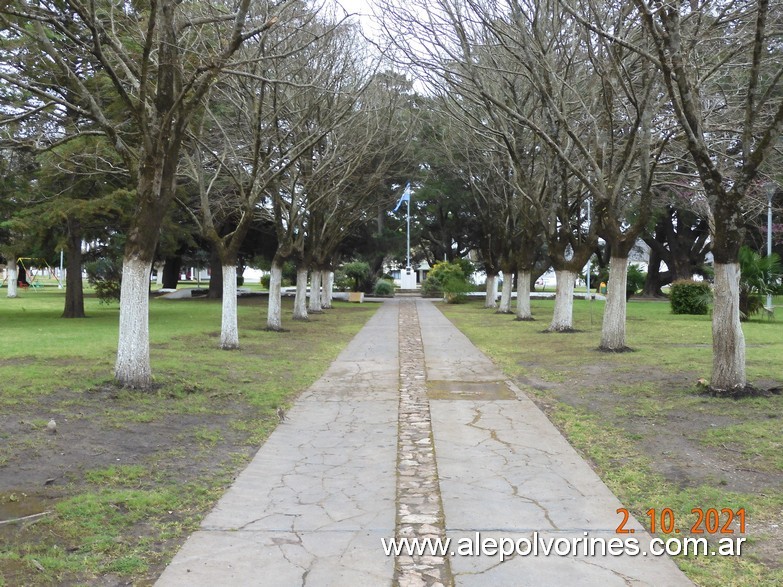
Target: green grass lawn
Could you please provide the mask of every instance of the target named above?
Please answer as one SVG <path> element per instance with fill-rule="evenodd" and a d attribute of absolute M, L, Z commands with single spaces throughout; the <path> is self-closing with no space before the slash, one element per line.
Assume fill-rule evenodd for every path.
<path fill-rule="evenodd" d="M 42 517 L 0 526 L 0 585 L 117 584 L 150 584 L 278 423 L 276 406 L 285 406 L 316 380 L 379 306 L 335 301 L 335 307 L 304 322 L 290 321 L 292 299 L 283 304 L 285 332 L 266 332 L 266 298 L 241 298 L 238 309 L 241 347 L 239 351 L 219 351 L 220 300 L 150 300 L 151 360 L 155 384 L 153 392 L 128 391 L 113 386 L 112 375 L 118 335 L 118 306 L 101 304 L 93 297 L 86 298 L 87 319 L 62 320 L 64 291 L 49 287 L 23 291 L 18 299 L 8 299 L 4 288 L 0 292 L 0 520 L 46 512 Z M 57 420 L 57 435 L 49 434 L 45 426 L 51 417 Z"/>
<path fill-rule="evenodd" d="M 335 308 L 304 323 L 284 319 L 285 333 L 265 332 L 266 303 L 258 298 L 243 299 L 239 306 L 241 350 L 233 352 L 217 350 L 221 303 L 203 299 L 175 301 L 153 298 L 150 307 L 151 357 L 156 386 L 152 393 L 129 392 L 113 387 L 111 380 L 117 340 L 118 308 L 88 297 L 86 320 L 62 320 L 63 291 L 49 286 L 11 300 L 0 289 L 0 488 L 0 518 L 48 512 L 27 524 L 0 526 L 0 585 L 94 584 L 97 580 L 149 584 L 276 425 L 275 407 L 289 402 L 318 377 L 378 306 L 335 303 Z M 640 521 L 648 509 L 670 507 L 686 526 L 692 521 L 691 508 L 745 508 L 749 511 L 748 552 L 740 558 L 680 558 L 678 562 L 699 585 L 782 585 L 783 504 L 782 395 L 728 401 L 701 395 L 695 382 L 709 376 L 712 361 L 709 317 L 670 315 L 666 302 L 630 302 L 628 314 L 628 343 L 636 352 L 612 355 L 597 352 L 603 302 L 575 301 L 575 334 L 545 334 L 554 302 L 532 300 L 536 322 L 520 322 L 481 307 L 481 301 L 440 307 L 471 339 L 530 394 Z M 745 324 L 749 379 L 768 388 L 783 381 L 783 320 L 755 320 Z M 46 422 L 56 416 L 59 428 L 57 436 L 47 435 Z M 284 317 L 290 316 L 291 299 L 284 301 Z"/>
<path fill-rule="evenodd" d="M 541 407 L 626 506 L 645 524 L 647 510 L 671 508 L 680 524 L 688 530 L 695 520 L 693 508 L 745 508 L 749 513 L 746 548 L 742 557 L 677 557 L 677 562 L 697 584 L 714 587 L 726 586 L 783 585 L 783 395 L 724 400 L 703 394 L 697 383 L 700 378 L 709 379 L 712 362 L 710 317 L 672 315 L 666 302 L 630 301 L 628 308 L 628 344 L 635 352 L 616 354 L 598 353 L 603 302 L 574 301 L 574 327 L 579 331 L 571 334 L 543 333 L 552 317 L 553 301 L 532 300 L 535 322 L 520 322 L 483 308 L 479 301 L 458 305 L 439 305 L 446 315 Z M 750 382 L 765 388 L 783 385 L 783 315 L 772 321 L 757 318 L 743 325 L 747 347 L 747 371 Z"/>

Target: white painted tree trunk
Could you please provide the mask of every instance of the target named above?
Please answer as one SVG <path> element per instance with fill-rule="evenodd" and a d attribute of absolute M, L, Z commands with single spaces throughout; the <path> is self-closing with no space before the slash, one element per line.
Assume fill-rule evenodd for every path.
<path fill-rule="evenodd" d="M 149 303 L 150 263 L 142 260 L 125 258 L 123 262 L 121 290 L 120 296 L 119 337 L 117 356 L 115 367 L 115 381 L 124 386 L 138 388 L 148 388 L 152 382 L 152 377 L 149 353 Z"/>
<path fill-rule="evenodd" d="M 161 287 L 163 283 L 163 270 L 165 266 L 165 262 L 161 262 L 157 264 L 156 284 Z"/>
<path fill-rule="evenodd" d="M 307 303 L 307 292 L 308 270 L 306 267 L 299 267 L 297 271 L 296 292 L 294 304 L 293 317 L 294 320 L 308 320 Z"/>
<path fill-rule="evenodd" d="M 550 331 L 568 331 L 573 329 L 573 296 L 576 273 L 570 271 L 562 270 L 556 272 L 556 293 L 555 304 L 552 321 L 548 329 Z"/>
<path fill-rule="evenodd" d="M 315 269 L 311 274 L 311 279 L 308 311 L 312 313 L 318 313 L 322 311 L 320 302 L 321 298 L 321 272 Z"/>
<path fill-rule="evenodd" d="M 740 320 L 739 297 L 740 268 L 737 263 L 724 264 L 714 263 L 715 285 L 715 297 L 713 307 L 712 327 L 713 341 L 713 369 L 711 383 L 713 389 L 723 391 L 731 391 L 746 385 L 745 361 L 745 342 Z"/>
<path fill-rule="evenodd" d="M 488 275 L 486 281 L 486 287 L 485 308 L 497 308 L 497 275 Z"/>
<path fill-rule="evenodd" d="M 626 292 L 628 261 L 628 257 L 619 257 L 611 256 L 609 266 L 609 276 L 607 286 L 607 299 L 604 311 L 600 349 L 607 351 L 620 351 L 627 350 L 625 338 L 626 332 Z"/>
<path fill-rule="evenodd" d="M 273 261 L 270 271 L 269 295 L 267 321 L 267 329 L 277 331 L 282 330 L 281 305 L 282 307 L 281 296 L 282 272 L 282 265 L 276 265 Z"/>
<path fill-rule="evenodd" d="M 239 349 L 238 317 L 237 319 L 237 290 L 236 265 L 222 265 L 223 284 L 221 336 L 220 348 L 226 350 Z"/>
<path fill-rule="evenodd" d="M 321 279 L 322 283 L 321 305 L 322 309 L 332 309 L 332 294 L 334 279 L 334 272 L 327 270 L 323 270 Z"/>
<path fill-rule="evenodd" d="M 530 289 L 531 271 L 519 271 L 517 278 L 516 318 L 517 320 L 533 320 L 530 303 Z"/>
<path fill-rule="evenodd" d="M 7 284 L 8 288 L 7 297 L 10 298 L 16 298 L 18 294 L 17 286 L 18 272 L 15 257 L 9 261 L 7 268 Z"/>
<path fill-rule="evenodd" d="M 498 313 L 511 313 L 511 297 L 513 285 L 513 274 L 508 274 L 503 273 L 503 281 L 500 301 L 498 309 Z"/>

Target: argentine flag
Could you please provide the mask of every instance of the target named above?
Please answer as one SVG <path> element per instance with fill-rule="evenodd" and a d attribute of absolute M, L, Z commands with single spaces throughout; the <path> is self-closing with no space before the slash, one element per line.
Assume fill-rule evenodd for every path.
<path fill-rule="evenodd" d="M 410 202 L 410 182 L 408 182 L 402 195 L 393 211 L 396 212 L 399 208 L 403 202 Z"/>

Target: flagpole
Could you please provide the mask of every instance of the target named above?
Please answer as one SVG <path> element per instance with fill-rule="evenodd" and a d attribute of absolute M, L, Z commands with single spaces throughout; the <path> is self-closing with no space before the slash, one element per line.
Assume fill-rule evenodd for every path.
<path fill-rule="evenodd" d="M 406 267 L 409 271 L 411 267 L 410 258 L 410 209 L 411 205 L 410 200 L 410 193 L 407 199 L 407 263 Z"/>
<path fill-rule="evenodd" d="M 412 275 L 411 267 L 410 248 L 410 227 L 411 205 L 410 201 L 411 195 L 410 186 L 410 182 L 408 182 L 404 190 L 393 211 L 395 214 L 404 200 L 407 205 L 407 214 L 406 223 L 407 227 L 406 236 L 406 265 L 404 274 L 401 274 L 401 282 L 403 289 L 409 289 L 416 286 L 415 276 L 413 276 L 413 284 L 410 283 L 410 279 Z"/>

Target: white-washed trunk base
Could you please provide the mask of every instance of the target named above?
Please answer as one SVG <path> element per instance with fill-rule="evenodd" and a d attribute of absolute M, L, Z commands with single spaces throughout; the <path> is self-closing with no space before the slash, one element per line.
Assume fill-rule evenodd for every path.
<path fill-rule="evenodd" d="M 573 295 L 576 276 L 576 273 L 570 271 L 562 270 L 556 272 L 556 292 L 555 303 L 552 321 L 548 329 L 550 331 L 568 331 L 573 329 Z"/>
<path fill-rule="evenodd" d="M 239 338 L 237 312 L 237 290 L 236 265 L 222 265 L 223 281 L 222 310 L 221 333 L 220 348 L 226 350 L 230 350 L 239 348 Z"/>
<path fill-rule="evenodd" d="M 12 263 L 9 263 L 7 270 L 8 274 L 7 283 L 8 287 L 7 298 L 16 298 L 18 294 L 17 279 L 18 281 L 18 272 L 15 258 Z"/>
<path fill-rule="evenodd" d="M 626 293 L 628 258 L 611 257 L 609 265 L 609 277 L 607 285 L 606 303 L 603 316 L 602 332 L 600 349 L 608 351 L 620 351 L 627 350 L 625 338 L 626 332 Z"/>
<path fill-rule="evenodd" d="M 740 269 L 738 264 L 724 264 L 714 263 L 715 285 L 715 297 L 713 307 L 712 327 L 713 341 L 713 367 L 711 386 L 714 390 L 729 391 L 744 388 L 746 384 L 745 359 L 745 342 L 740 320 L 739 291 Z"/>
<path fill-rule="evenodd" d="M 499 307 L 498 308 L 498 313 L 511 313 L 511 297 L 513 286 L 513 274 L 503 274 L 503 282 Z"/>
<path fill-rule="evenodd" d="M 162 286 L 163 282 L 163 270 L 165 266 L 165 262 L 162 262 L 157 264 L 156 284 L 160 286 Z"/>
<path fill-rule="evenodd" d="M 125 259 L 123 263 L 120 299 L 119 336 L 115 373 L 115 381 L 124 386 L 139 388 L 148 388 L 152 382 L 151 368 L 149 354 L 149 288 L 151 267 L 149 263 L 135 259 Z"/>
<path fill-rule="evenodd" d="M 307 268 L 299 268 L 297 271 L 296 292 L 294 304 L 293 317 L 294 320 L 308 320 L 307 301 L 307 288 L 308 272 Z"/>
<path fill-rule="evenodd" d="M 332 292 L 334 280 L 334 272 L 325 269 L 322 273 L 321 281 L 322 285 L 321 304 L 322 309 L 332 309 Z"/>
<path fill-rule="evenodd" d="M 273 263 L 270 270 L 269 296 L 267 318 L 267 329 L 277 331 L 282 330 L 281 305 L 282 307 L 281 295 L 282 273 L 282 266 Z"/>
<path fill-rule="evenodd" d="M 321 273 L 315 269 L 311 274 L 311 278 L 309 302 L 309 312 L 313 313 L 317 313 L 321 312 L 321 306 L 320 302 L 321 296 Z"/>
<path fill-rule="evenodd" d="M 485 308 L 497 308 L 497 280 L 498 276 L 494 275 L 490 276 L 488 274 L 486 282 L 486 287 Z"/>
<path fill-rule="evenodd" d="M 521 320 L 533 320 L 530 302 L 530 285 L 531 271 L 520 271 L 517 277 L 516 319 Z"/>

